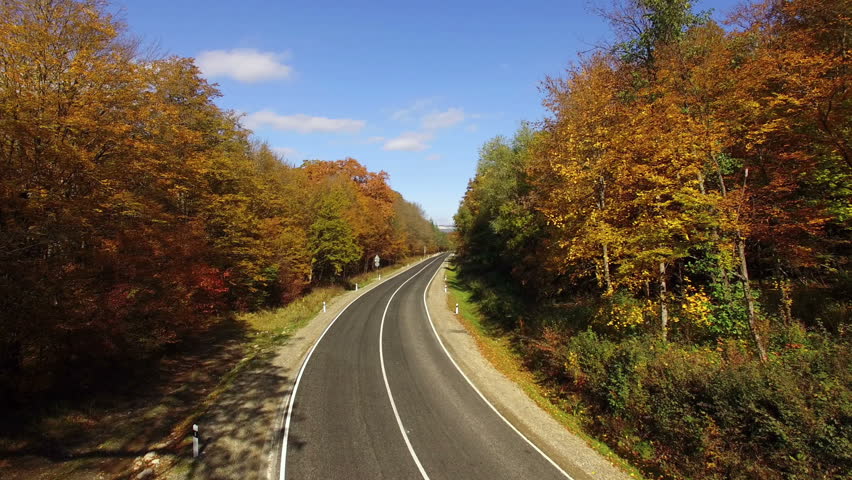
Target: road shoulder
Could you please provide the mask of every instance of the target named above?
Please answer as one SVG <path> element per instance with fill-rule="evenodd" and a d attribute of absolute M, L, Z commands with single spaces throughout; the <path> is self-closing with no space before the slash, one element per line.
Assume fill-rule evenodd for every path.
<path fill-rule="evenodd" d="M 416 262 L 403 267 L 357 291 L 348 291 L 333 298 L 327 305 L 327 311 L 318 314 L 289 338 L 286 343 L 255 359 L 250 367 L 236 378 L 231 386 L 199 422 L 202 430 L 202 445 L 200 458 L 189 466 L 173 470 L 167 477 L 173 479 L 263 479 L 277 480 L 277 473 L 284 419 L 292 388 L 301 365 L 310 349 L 337 315 L 351 303 L 384 282 L 420 264 Z"/>
<path fill-rule="evenodd" d="M 568 431 L 565 427 L 539 406 L 516 384 L 500 372 L 483 356 L 475 338 L 447 306 L 447 295 L 444 291 L 443 267 L 429 286 L 426 295 L 428 309 L 435 328 L 448 351 L 465 374 L 504 417 L 556 462 L 576 480 L 600 479 L 613 480 L 626 480 L 631 478 L 590 446 L 581 438 Z"/>

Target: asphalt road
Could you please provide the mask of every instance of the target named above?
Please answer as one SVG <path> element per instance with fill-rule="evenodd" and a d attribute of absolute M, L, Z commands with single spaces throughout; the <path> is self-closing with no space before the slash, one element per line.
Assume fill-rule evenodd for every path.
<path fill-rule="evenodd" d="M 279 469 L 281 479 L 526 479 L 564 479 L 568 477 L 503 419 L 480 395 L 456 367 L 439 342 L 426 311 L 423 293 L 444 259 L 443 255 L 428 260 L 366 293 L 347 307 L 322 336 L 304 364 L 288 409 L 287 425 L 282 446 L 284 453 Z"/>

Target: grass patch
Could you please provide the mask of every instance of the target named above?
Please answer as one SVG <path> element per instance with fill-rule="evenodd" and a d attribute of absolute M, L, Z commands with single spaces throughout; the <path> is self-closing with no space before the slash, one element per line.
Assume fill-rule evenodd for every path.
<path fill-rule="evenodd" d="M 253 330 L 259 332 L 274 332 L 281 333 L 294 331 L 303 326 L 311 319 L 321 311 L 323 302 L 328 302 L 336 296 L 346 291 L 340 286 L 331 286 L 315 288 L 309 293 L 297 299 L 283 307 L 242 314 L 237 315 L 237 320 L 245 323 Z"/>
<path fill-rule="evenodd" d="M 330 303 L 332 299 L 348 290 L 340 285 L 329 285 L 315 288 L 310 292 L 287 305 L 279 308 L 263 310 L 255 312 L 239 314 L 237 320 L 245 323 L 256 333 L 257 339 L 252 342 L 265 347 L 270 334 L 274 337 L 289 334 L 302 327 L 322 310 L 323 302 Z M 421 257 L 408 257 L 395 264 L 351 277 L 347 280 L 347 284 L 351 284 L 352 289 L 356 283 L 360 289 L 378 280 L 379 275 L 385 278 L 412 262 L 418 261 Z"/>
<path fill-rule="evenodd" d="M 455 267 L 450 266 L 446 270 L 446 283 L 448 288 L 447 307 L 453 310 L 458 303 L 461 324 L 471 333 L 484 357 L 499 371 L 515 383 L 537 404 L 571 432 L 583 439 L 595 450 L 609 459 L 633 478 L 641 479 L 645 478 L 640 471 L 618 455 L 606 444 L 586 433 L 582 427 L 583 419 L 577 406 L 565 404 L 538 382 L 534 373 L 524 367 L 523 359 L 513 346 L 511 337 L 496 326 L 490 324 L 480 312 L 472 297 L 472 292 L 458 279 Z"/>

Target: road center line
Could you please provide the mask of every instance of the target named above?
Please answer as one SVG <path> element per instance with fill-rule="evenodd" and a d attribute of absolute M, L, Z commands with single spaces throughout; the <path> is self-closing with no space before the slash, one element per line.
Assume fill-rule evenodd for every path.
<path fill-rule="evenodd" d="M 342 314 L 351 306 L 356 302 L 368 294 L 370 292 L 364 292 L 354 299 L 341 310 L 332 320 L 312 346 L 301 366 L 289 398 L 284 427 L 284 431 L 281 450 L 281 457 L 279 473 L 279 480 L 285 480 L 286 474 L 286 458 L 292 413 L 294 408 L 296 395 L 302 377 L 312 355 L 323 338 Z M 406 283 L 423 270 L 434 263 L 433 261 L 406 280 L 402 285 Z M 381 285 L 382 281 L 374 285 L 376 286 Z M 391 280 L 391 276 L 385 280 L 387 281 Z M 398 415 L 396 420 L 400 421 Z M 408 270 L 403 270 L 400 274 Z M 387 380 L 385 382 L 387 387 Z"/>
<path fill-rule="evenodd" d="M 380 363 L 383 377 L 387 393 L 399 428 L 408 449 L 420 473 L 424 480 L 430 480 L 422 465 L 410 441 L 400 417 L 389 384 L 384 363 L 383 348 L 383 331 L 386 315 L 390 305 L 395 295 L 404 285 L 417 276 L 424 270 L 435 264 L 434 260 L 422 268 L 416 273 L 402 283 L 392 294 L 384 310 L 380 326 L 379 339 L 379 345 Z"/>
<path fill-rule="evenodd" d="M 450 354 L 440 338 L 430 314 L 426 298 L 426 296 L 430 286 L 442 268 L 438 268 L 429 281 L 426 286 L 423 293 L 423 302 L 431 327 L 436 339 L 446 355 L 461 375 L 479 396 L 507 425 L 561 473 L 570 480 L 575 480 L 567 473 L 560 466 L 513 425 L 507 418 L 503 416 L 493 404 L 487 399 L 462 370 Z"/>

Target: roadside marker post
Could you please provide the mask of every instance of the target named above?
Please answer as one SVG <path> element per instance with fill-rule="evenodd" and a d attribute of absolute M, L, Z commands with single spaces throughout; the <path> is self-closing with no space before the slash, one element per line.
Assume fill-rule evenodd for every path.
<path fill-rule="evenodd" d="M 327 311 L 326 307 L 326 303 L 324 300 L 323 305 L 323 312 L 326 312 Z"/>
<path fill-rule="evenodd" d="M 459 306 L 458 302 L 455 306 L 455 314 L 458 315 L 459 311 Z"/>
<path fill-rule="evenodd" d="M 446 292 L 447 294 L 447 287 L 445 284 L 443 288 L 445 294 Z"/>
<path fill-rule="evenodd" d="M 355 283 L 355 291 L 358 291 L 358 283 Z"/>
<path fill-rule="evenodd" d="M 197 458 L 199 454 L 199 428 L 197 424 L 193 424 L 193 458 Z"/>

